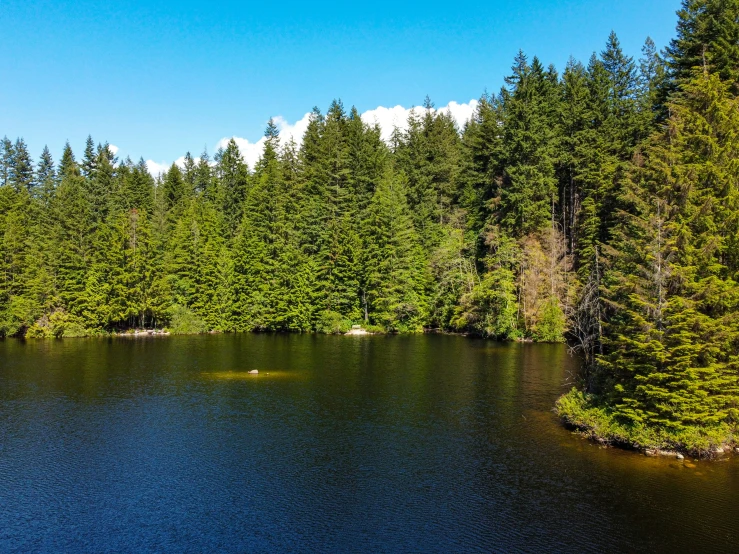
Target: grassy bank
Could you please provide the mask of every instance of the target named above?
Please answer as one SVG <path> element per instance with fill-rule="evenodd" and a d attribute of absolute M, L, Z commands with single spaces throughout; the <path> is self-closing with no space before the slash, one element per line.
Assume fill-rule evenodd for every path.
<path fill-rule="evenodd" d="M 695 457 L 708 458 L 714 457 L 723 450 L 728 451 L 738 444 L 739 430 L 735 427 L 725 424 L 712 427 L 687 427 L 676 429 L 659 428 L 620 421 L 614 417 L 608 408 L 599 404 L 595 396 L 573 389 L 558 399 L 554 409 L 566 425 L 576 429 L 589 439 L 607 445 L 642 451 L 667 451 L 678 452 Z"/>

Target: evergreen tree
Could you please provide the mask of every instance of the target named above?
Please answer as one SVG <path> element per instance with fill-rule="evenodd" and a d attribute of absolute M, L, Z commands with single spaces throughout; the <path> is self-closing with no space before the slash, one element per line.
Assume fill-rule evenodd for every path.
<path fill-rule="evenodd" d="M 666 86 L 667 74 L 667 68 L 666 63 L 658 53 L 655 44 L 648 36 L 642 49 L 642 56 L 639 60 L 639 96 L 641 100 L 640 110 L 645 128 L 641 135 L 646 136 L 654 125 L 655 121 L 663 121 L 667 116 L 664 109 L 664 101 L 663 92 Z"/>
<path fill-rule="evenodd" d="M 32 160 L 23 139 L 19 137 L 13 147 L 13 155 L 11 159 L 10 172 L 10 183 L 18 190 L 24 188 L 28 191 L 31 192 L 35 184 Z"/>
<path fill-rule="evenodd" d="M 53 234 L 56 251 L 54 263 L 59 296 L 67 310 L 74 315 L 81 316 L 84 302 L 83 297 L 87 271 L 92 261 L 95 224 L 90 199 L 86 192 L 84 179 L 81 175 L 71 153 L 71 149 L 66 149 L 62 161 L 63 174 L 55 196 L 52 208 L 53 220 Z"/>
<path fill-rule="evenodd" d="M 183 193 L 187 198 L 191 197 L 196 193 L 197 187 L 197 166 L 189 151 L 185 155 L 183 165 L 183 178 L 184 182 Z"/>
<path fill-rule="evenodd" d="M 522 51 L 514 59 L 513 74 L 505 79 L 508 86 L 501 91 L 501 106 L 504 124 L 503 137 L 505 162 L 502 185 L 500 191 L 500 219 L 504 227 L 512 233 L 519 236 L 541 229 L 549 220 L 551 199 L 556 193 L 553 147 L 557 132 L 546 100 L 554 97 L 550 92 L 552 85 L 536 57 L 530 66 Z"/>
<path fill-rule="evenodd" d="M 88 135 L 82 160 L 80 167 L 83 176 L 87 179 L 88 183 L 94 181 L 95 176 L 95 172 L 97 168 L 97 158 L 94 141 L 90 135 Z"/>
<path fill-rule="evenodd" d="M 666 57 L 671 75 L 671 82 L 667 84 L 669 92 L 673 92 L 680 86 L 691 80 L 694 68 L 701 68 L 718 74 L 722 80 L 732 83 L 734 93 L 739 92 L 736 87 L 739 82 L 739 0 L 683 0 L 681 8 L 678 13 L 677 35 L 666 49 Z"/>
<path fill-rule="evenodd" d="M 271 119 L 264 134 L 266 139 L 263 156 L 257 165 L 253 186 L 249 189 L 244 208 L 244 216 L 240 229 L 237 245 L 237 273 L 240 278 L 239 294 L 241 311 L 243 315 L 242 326 L 248 329 L 272 329 L 277 316 L 274 303 L 279 293 L 276 289 L 277 232 L 276 221 L 279 216 L 278 211 L 280 182 L 282 175 L 278 163 L 277 152 L 279 141 L 277 129 Z"/>
<path fill-rule="evenodd" d="M 734 215 L 739 205 L 739 196 L 730 183 L 737 178 L 739 105 L 716 75 L 705 75 L 683 86 L 684 95 L 670 106 L 671 117 L 666 130 L 644 151 L 644 164 L 636 169 L 626 196 L 632 207 L 615 245 L 613 268 L 608 275 L 608 294 L 614 310 L 608 330 L 607 354 L 601 358 L 605 395 L 619 417 L 636 424 L 646 424 L 679 433 L 689 428 L 703 429 L 736 420 L 739 401 L 739 379 L 733 347 L 739 337 L 736 318 L 739 289 L 734 279 L 737 271 L 737 223 Z"/>
<path fill-rule="evenodd" d="M 68 141 L 66 142 L 63 151 L 58 173 L 58 176 L 60 180 L 65 177 L 69 177 L 80 174 L 78 165 L 77 165 L 74 154 Z"/>
<path fill-rule="evenodd" d="M 501 171 L 503 157 L 501 128 L 502 122 L 499 103 L 496 98 L 485 95 L 479 101 L 475 114 L 464 130 L 461 143 L 461 189 L 459 195 L 459 204 L 467 213 L 467 230 L 472 233 L 476 248 L 481 252 L 485 251 L 480 231 L 490 217 L 500 195 Z"/>
<path fill-rule="evenodd" d="M 14 155 L 13 143 L 5 135 L 0 146 L 0 185 L 3 186 L 11 184 L 11 174 Z"/>
<path fill-rule="evenodd" d="M 366 292 L 369 320 L 391 331 L 421 331 L 427 312 L 426 283 L 427 278 L 425 261 L 418 237 L 412 224 L 412 219 L 406 198 L 407 193 L 404 178 L 396 176 L 388 171 L 377 187 L 370 204 L 363 234 L 365 240 L 363 259 L 365 271 L 365 282 L 362 286 Z"/>
<path fill-rule="evenodd" d="M 47 146 L 45 146 L 37 166 L 36 176 L 39 190 L 38 193 L 43 206 L 48 208 L 53 197 L 57 182 L 57 176 L 52 156 Z"/>
<path fill-rule="evenodd" d="M 219 157 L 217 168 L 220 180 L 220 200 L 227 232 L 230 237 L 234 234 L 240 221 L 243 209 L 243 204 L 248 186 L 248 169 L 242 158 L 236 143 L 232 138 L 228 143 L 226 148 Z"/>
<path fill-rule="evenodd" d="M 194 182 L 195 192 L 204 196 L 213 201 L 216 199 L 216 193 L 212 170 L 210 164 L 210 159 L 206 150 L 201 155 L 195 170 Z"/>
<path fill-rule="evenodd" d="M 187 191 L 188 186 L 181 171 L 177 165 L 173 163 L 165 175 L 162 184 L 162 192 L 165 203 L 166 210 L 170 212 L 180 205 L 184 199 L 188 198 Z"/>
<path fill-rule="evenodd" d="M 116 168 L 117 160 L 106 142 L 103 146 L 99 146 L 96 153 L 95 168 L 92 178 L 87 181 L 88 192 L 90 196 L 94 218 L 97 223 L 105 220 L 111 207 L 117 174 Z"/>

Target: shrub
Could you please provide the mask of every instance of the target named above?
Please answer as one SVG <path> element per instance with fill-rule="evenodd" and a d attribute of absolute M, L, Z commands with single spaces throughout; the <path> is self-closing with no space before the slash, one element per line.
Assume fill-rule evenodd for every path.
<path fill-rule="evenodd" d="M 538 342 L 545 342 L 552 343 L 564 341 L 564 334 L 566 330 L 566 323 L 565 316 L 556 297 L 551 297 L 545 304 L 541 317 L 534 330 L 534 339 Z"/>
<path fill-rule="evenodd" d="M 352 323 L 350 320 L 346 319 L 339 313 L 331 311 L 325 311 L 320 314 L 315 328 L 317 333 L 334 334 L 340 334 L 345 333 L 351 329 Z"/>
<path fill-rule="evenodd" d="M 201 319 L 188 307 L 179 305 L 175 305 L 172 309 L 171 313 L 170 324 L 168 328 L 172 334 L 197 334 L 207 332 L 207 324 Z"/>
<path fill-rule="evenodd" d="M 90 335 L 90 331 L 81 323 L 80 319 L 68 313 L 62 308 L 57 308 L 50 313 L 42 315 L 38 320 L 36 320 L 26 333 L 26 338 L 51 338 L 74 337 L 84 337 Z"/>

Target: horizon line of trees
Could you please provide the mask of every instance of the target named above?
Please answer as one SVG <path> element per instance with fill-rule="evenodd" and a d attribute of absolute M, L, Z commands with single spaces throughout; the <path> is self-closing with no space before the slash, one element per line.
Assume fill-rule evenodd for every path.
<path fill-rule="evenodd" d="M 348 113 L 340 101 L 333 101 L 325 115 L 315 108 L 301 145 L 282 144 L 274 122 L 268 123 L 264 153 L 254 168 L 248 168 L 233 140 L 212 157 L 187 154 L 182 168 L 175 165 L 155 180 L 142 161 L 118 160 L 105 143 L 96 145 L 90 136 L 79 161 L 68 143 L 57 166 L 46 147 L 35 166 L 23 140 L 3 139 L 0 160 L 0 208 L 3 236 L 0 334 L 5 336 L 82 334 L 168 324 L 193 330 L 236 330 L 335 331 L 357 322 L 390 331 L 411 332 L 429 327 L 470 332 L 503 339 L 564 340 L 575 310 L 578 276 L 590 272 L 587 245 L 607 235 L 616 175 L 659 118 L 657 98 L 664 83 L 664 66 L 649 38 L 638 63 L 624 54 L 614 33 L 603 51 L 584 65 L 571 59 L 562 75 L 520 52 L 499 95 L 483 95 L 473 118 L 460 131 L 449 113 L 433 111 L 430 100 L 410 114 L 406 130 L 396 129 L 388 144 L 381 140 L 379 127 L 363 123 L 354 107 Z"/>

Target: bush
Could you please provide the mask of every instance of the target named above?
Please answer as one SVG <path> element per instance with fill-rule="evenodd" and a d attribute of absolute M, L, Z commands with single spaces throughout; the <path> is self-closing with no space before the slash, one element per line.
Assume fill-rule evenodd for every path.
<path fill-rule="evenodd" d="M 316 332 L 327 334 L 340 334 L 348 332 L 352 326 L 352 322 L 336 312 L 330 311 L 324 311 L 319 316 L 316 326 Z"/>
<path fill-rule="evenodd" d="M 533 335 L 536 342 L 544 342 L 548 343 L 563 342 L 566 329 L 566 323 L 565 316 L 556 297 L 551 297 L 545 304 L 541 317 L 535 328 Z"/>
<path fill-rule="evenodd" d="M 172 309 L 171 313 L 170 324 L 168 328 L 172 334 L 197 334 L 207 332 L 207 324 L 201 319 L 188 307 L 179 305 L 175 305 Z"/>
<path fill-rule="evenodd" d="M 17 296 L 11 298 L 4 313 L 0 313 L 0 336 L 24 336 L 27 330 L 34 322 L 38 315 L 39 310 L 37 303 L 29 299 Z"/>
<path fill-rule="evenodd" d="M 64 309 L 58 308 L 47 314 L 42 315 L 26 332 L 26 338 L 51 338 L 74 337 L 84 337 L 90 335 L 90 331 L 83 326 L 79 318 L 67 313 Z"/>

